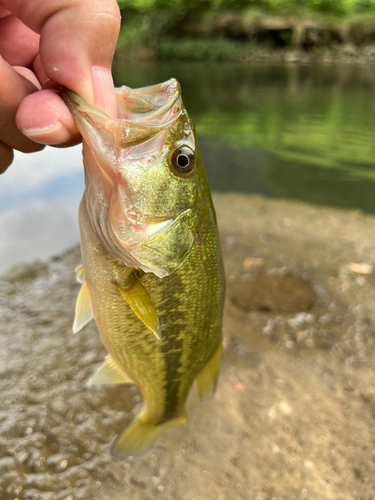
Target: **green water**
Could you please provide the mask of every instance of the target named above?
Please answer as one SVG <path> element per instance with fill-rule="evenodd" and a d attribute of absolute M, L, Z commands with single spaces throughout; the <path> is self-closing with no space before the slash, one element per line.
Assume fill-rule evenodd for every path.
<path fill-rule="evenodd" d="M 226 63 L 205 64 L 199 63 L 158 63 L 153 64 L 131 65 L 116 65 L 114 72 L 117 85 L 125 84 L 136 87 L 157 83 L 174 76 L 182 83 L 184 102 L 196 125 L 202 155 L 212 189 L 218 191 L 257 192 L 272 196 L 304 200 L 312 203 L 356 208 L 375 213 L 375 67 L 360 67 L 345 65 L 287 66 L 254 65 Z"/>

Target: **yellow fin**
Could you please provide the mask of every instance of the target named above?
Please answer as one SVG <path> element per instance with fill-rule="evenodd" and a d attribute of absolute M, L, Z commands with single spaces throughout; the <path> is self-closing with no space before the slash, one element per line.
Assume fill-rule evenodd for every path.
<path fill-rule="evenodd" d="M 143 412 L 141 412 L 120 435 L 116 437 L 111 446 L 111 453 L 114 458 L 121 460 L 128 458 L 129 456 L 138 457 L 142 455 L 149 449 L 162 433 L 175 426 L 186 423 L 186 413 L 174 418 L 160 424 L 154 424 L 144 420 Z"/>
<path fill-rule="evenodd" d="M 91 377 L 87 383 L 87 385 L 109 385 L 132 384 L 134 383 L 118 366 L 111 356 L 107 355 L 104 361 L 100 366 L 94 375 Z"/>
<path fill-rule="evenodd" d="M 83 267 L 82 263 L 75 268 L 76 277 L 76 281 L 80 283 L 83 283 L 85 279 L 85 276 Z"/>
<path fill-rule="evenodd" d="M 77 300 L 75 310 L 75 317 L 73 327 L 73 333 L 76 333 L 82 329 L 93 317 L 91 308 L 90 295 L 88 287 L 86 280 L 82 284 Z"/>
<path fill-rule="evenodd" d="M 201 400 L 210 399 L 214 394 L 216 388 L 220 365 L 221 353 L 222 353 L 221 336 L 219 343 L 210 359 L 201 371 L 197 376 L 195 380 L 198 394 Z"/>
<path fill-rule="evenodd" d="M 123 297 L 127 302 L 137 316 L 156 336 L 159 340 L 161 337 L 160 327 L 156 312 L 151 297 L 135 273 L 132 273 L 124 286 L 120 285 L 117 281 L 115 284 Z"/>

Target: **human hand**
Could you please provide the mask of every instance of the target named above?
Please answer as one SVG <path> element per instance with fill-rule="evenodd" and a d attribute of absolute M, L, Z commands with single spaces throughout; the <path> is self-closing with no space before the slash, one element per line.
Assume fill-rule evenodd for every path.
<path fill-rule="evenodd" d="M 4 172 L 13 161 L 13 149 L 28 152 L 42 150 L 45 144 L 63 147 L 78 143 L 80 138 L 72 116 L 58 93 L 61 84 L 79 94 L 86 102 L 94 104 L 109 115 L 116 116 L 116 101 L 111 72 L 111 66 L 120 26 L 120 15 L 116 0 L 0 0 L 0 173 Z"/>

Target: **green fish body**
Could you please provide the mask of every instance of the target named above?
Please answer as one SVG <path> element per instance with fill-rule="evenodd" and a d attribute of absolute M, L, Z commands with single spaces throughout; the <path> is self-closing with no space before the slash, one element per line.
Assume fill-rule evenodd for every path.
<path fill-rule="evenodd" d="M 124 87 L 117 91 L 119 118 L 114 120 L 87 104 L 70 91 L 65 91 L 65 99 L 73 113 L 84 142 L 83 151 L 86 187 L 79 213 L 83 266 L 76 274 L 83 283 L 77 302 L 74 332 L 78 330 L 93 317 L 109 355 L 89 383 L 109 384 L 136 383 L 144 396 L 143 410 L 115 440 L 111 449 L 113 456 L 120 459 L 143 454 L 166 429 L 186 421 L 185 402 L 194 380 L 201 399 L 210 397 L 215 391 L 221 353 L 221 323 L 224 294 L 224 274 L 215 214 L 193 126 L 182 103 L 178 81 L 171 80 L 157 86 L 134 90 Z"/>

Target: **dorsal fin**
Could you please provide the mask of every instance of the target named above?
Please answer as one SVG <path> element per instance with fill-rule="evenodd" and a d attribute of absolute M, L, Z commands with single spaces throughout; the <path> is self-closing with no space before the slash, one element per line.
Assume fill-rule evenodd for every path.
<path fill-rule="evenodd" d="M 95 374 L 91 377 L 87 383 L 87 385 L 107 385 L 132 384 L 134 383 L 118 366 L 111 356 L 107 355 L 104 361 L 97 370 Z"/>
<path fill-rule="evenodd" d="M 76 333 L 82 329 L 93 317 L 91 306 L 90 294 L 86 280 L 84 280 L 81 287 L 77 300 L 75 310 L 75 317 L 73 327 L 73 333 Z"/>
<path fill-rule="evenodd" d="M 127 302 L 135 313 L 143 322 L 156 336 L 159 340 L 161 337 L 160 327 L 155 308 L 152 302 L 152 300 L 148 292 L 134 272 L 129 277 L 124 285 L 119 284 L 118 282 L 114 282 L 122 296 Z"/>

